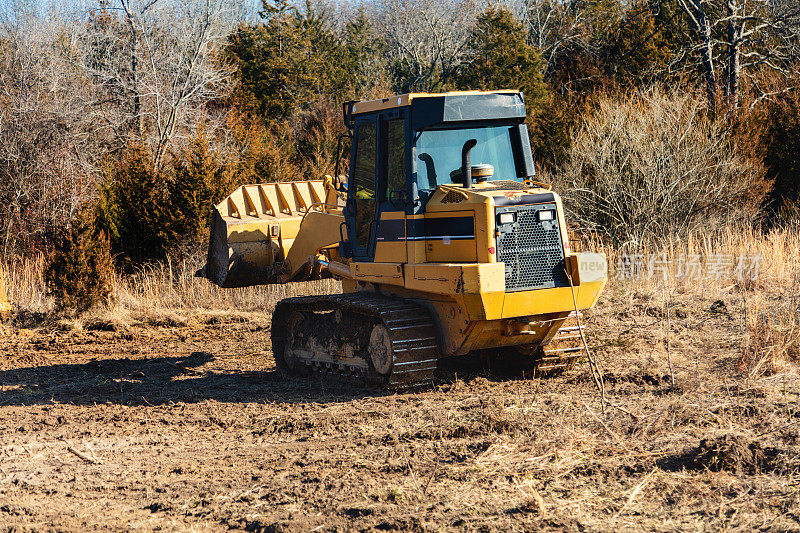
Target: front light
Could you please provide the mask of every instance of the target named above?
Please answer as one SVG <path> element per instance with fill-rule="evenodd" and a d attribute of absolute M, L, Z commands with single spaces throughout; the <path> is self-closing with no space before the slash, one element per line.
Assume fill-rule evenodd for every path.
<path fill-rule="evenodd" d="M 515 213 L 511 212 L 507 212 L 505 213 L 501 213 L 499 216 L 499 222 L 501 225 L 513 223 L 515 219 Z"/>
<path fill-rule="evenodd" d="M 554 218 L 554 211 L 550 210 L 542 210 L 538 212 L 538 220 L 540 221 L 553 220 Z"/>

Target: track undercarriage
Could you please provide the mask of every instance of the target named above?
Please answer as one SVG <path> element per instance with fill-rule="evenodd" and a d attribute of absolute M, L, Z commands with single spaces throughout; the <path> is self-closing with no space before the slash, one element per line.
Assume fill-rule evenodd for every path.
<path fill-rule="evenodd" d="M 357 384 L 380 389 L 399 390 L 432 384 L 439 356 L 436 327 L 427 309 L 412 301 L 366 292 L 345 294 L 289 298 L 278 303 L 273 316 L 272 331 L 273 351 L 279 368 L 300 376 L 315 374 L 342 376 Z M 557 375 L 572 368 L 583 353 L 579 327 L 571 315 L 546 347 L 532 346 L 516 347 L 526 368 L 535 376 Z"/>
<path fill-rule="evenodd" d="M 379 294 L 362 292 L 349 294 L 289 298 L 279 302 L 273 316 L 272 335 L 273 351 L 279 367 L 304 376 L 312 372 L 355 377 L 366 385 L 393 390 L 426 385 L 432 382 L 436 364 L 438 347 L 435 327 L 427 310 L 411 301 L 386 297 Z"/>

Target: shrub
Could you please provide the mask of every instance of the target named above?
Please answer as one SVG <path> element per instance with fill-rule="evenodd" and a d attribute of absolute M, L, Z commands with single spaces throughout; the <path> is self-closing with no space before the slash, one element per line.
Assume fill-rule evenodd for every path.
<path fill-rule="evenodd" d="M 605 235 L 617 244 L 637 243 L 721 228 L 734 217 L 748 221 L 756 217 L 758 206 L 766 191 L 763 168 L 739 153 L 729 131 L 720 124 L 704 117 L 703 108 L 691 95 L 665 95 L 654 89 L 644 94 L 618 100 L 600 98 L 595 113 L 586 120 L 571 146 L 569 162 L 556 180 L 564 193 L 568 210 L 579 225 Z"/>
<path fill-rule="evenodd" d="M 99 303 L 107 302 L 112 292 L 113 268 L 108 237 L 97 223 L 97 211 L 95 206 L 86 206 L 81 209 L 70 225 L 56 241 L 55 250 L 50 259 L 45 274 L 45 280 L 50 294 L 55 298 L 57 309 L 72 314 L 80 314 Z"/>
<path fill-rule="evenodd" d="M 183 151 L 171 155 L 171 163 L 156 171 L 152 170 L 152 156 L 148 150 L 140 146 L 129 147 L 122 155 L 119 162 L 111 167 L 101 194 L 102 225 L 109 231 L 113 252 L 119 256 L 118 264 L 125 270 L 147 262 L 163 260 L 169 255 L 187 248 L 199 249 L 205 239 L 213 205 L 218 202 L 238 184 L 242 174 L 235 176 L 210 148 L 210 143 L 204 132 L 200 130 Z"/>
<path fill-rule="evenodd" d="M 168 182 L 168 206 L 163 215 L 164 230 L 167 237 L 166 244 L 170 250 L 185 244 L 196 249 L 207 237 L 206 229 L 209 225 L 213 206 L 232 190 L 234 185 L 233 178 L 226 165 L 220 162 L 211 150 L 205 135 L 201 130 L 184 152 L 172 159 L 172 174 Z"/>
<path fill-rule="evenodd" d="M 106 182 L 101 192 L 101 218 L 103 227 L 108 231 L 114 253 L 120 255 L 123 263 L 137 263 L 164 258 L 170 238 L 166 217 L 168 209 L 167 177 L 163 171 L 154 171 L 150 152 L 142 145 L 134 145 L 127 148 L 121 156 L 119 161 L 106 170 Z"/>
<path fill-rule="evenodd" d="M 800 199 L 800 90 L 780 96 L 769 106 L 765 122 L 766 130 L 763 136 L 764 162 L 770 175 L 775 181 L 769 196 L 769 205 L 770 211 L 784 221 L 798 220 L 797 204 Z"/>

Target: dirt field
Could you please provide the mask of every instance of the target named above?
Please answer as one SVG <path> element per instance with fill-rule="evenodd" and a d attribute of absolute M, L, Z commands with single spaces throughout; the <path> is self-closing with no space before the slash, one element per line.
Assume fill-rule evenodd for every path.
<path fill-rule="evenodd" d="M 742 299 L 733 293 L 718 300 L 679 294 L 672 303 L 669 344 L 676 385 L 671 387 L 664 340 L 666 328 L 661 305 L 653 296 L 608 292 L 589 322 L 592 346 L 605 371 L 608 403 L 604 415 L 586 363 L 559 378 L 529 380 L 474 359 L 445 364 L 435 388 L 411 394 L 382 395 L 319 380 L 310 383 L 288 380 L 275 370 L 269 344 L 268 314 L 191 314 L 159 320 L 136 319 L 126 326 L 98 320 L 77 329 L 50 324 L 28 329 L 6 328 L 0 340 L 0 530 L 247 530 L 251 531 L 454 530 L 481 531 L 544 530 L 800 530 L 799 377 L 789 361 L 766 377 L 748 378 L 739 363 L 744 339 Z"/>

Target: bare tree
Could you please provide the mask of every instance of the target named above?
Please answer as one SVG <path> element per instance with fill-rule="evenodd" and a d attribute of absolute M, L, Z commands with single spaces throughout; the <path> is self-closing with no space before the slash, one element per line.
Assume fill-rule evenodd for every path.
<path fill-rule="evenodd" d="M 63 19 L 56 10 L 43 11 L 36 1 L 12 0 L 0 6 L 0 221 L 3 231 L 3 253 L 29 250 L 43 243 L 49 233 L 69 219 L 76 207 L 88 198 L 94 190 L 89 170 L 90 164 L 82 158 L 77 147 L 82 143 L 82 98 L 81 81 L 72 77 L 55 44 L 63 34 Z"/>
<path fill-rule="evenodd" d="M 476 18 L 475 4 L 467 0 L 382 0 L 376 7 L 375 17 L 387 38 L 392 59 L 403 68 L 410 89 L 428 91 L 438 89 L 446 84 L 461 64 L 469 36 L 469 31 Z"/>
<path fill-rule="evenodd" d="M 716 100 L 718 88 L 717 77 L 714 63 L 714 59 L 712 35 L 712 29 L 707 13 L 707 0 L 678 0 L 678 3 L 689 18 L 692 24 L 692 28 L 697 36 L 699 42 L 697 45 L 701 57 L 701 61 L 706 87 L 706 92 L 710 108 L 713 110 L 717 108 Z"/>
<path fill-rule="evenodd" d="M 212 98 L 224 95 L 228 89 L 231 70 L 219 58 L 220 47 L 235 22 L 234 12 L 226 0 L 171 1 L 167 0 L 118 0 L 95 17 L 94 24 L 88 24 L 82 38 L 83 52 L 79 65 L 106 93 L 98 96 L 98 105 L 108 125 L 118 137 L 131 136 L 149 143 L 152 149 L 154 172 L 161 166 L 175 133 L 188 117 L 188 109 L 203 104 Z"/>
<path fill-rule="evenodd" d="M 597 111 L 586 120 L 570 148 L 570 162 L 556 178 L 560 190 L 565 191 L 568 207 L 573 216 L 582 226 L 607 235 L 619 244 L 638 243 L 670 236 L 689 234 L 699 230 L 709 232 L 724 226 L 733 217 L 753 217 L 758 207 L 764 169 L 738 154 L 729 130 L 719 122 L 704 119 L 703 106 L 690 95 L 676 93 L 666 96 L 655 90 L 618 101 L 606 97 L 599 101 Z"/>
<path fill-rule="evenodd" d="M 717 108 L 717 94 L 721 88 L 716 63 L 722 63 L 722 89 L 730 108 L 738 108 L 741 76 L 761 67 L 789 76 L 795 76 L 790 70 L 797 59 L 797 32 L 800 27 L 800 4 L 778 0 L 677 0 L 679 5 L 688 18 L 697 37 L 693 47 L 699 52 L 709 105 L 713 111 Z"/>
<path fill-rule="evenodd" d="M 209 114 L 204 105 L 210 99 L 227 94 L 230 70 L 219 59 L 220 48 L 239 15 L 228 8 L 227 0 L 118 0 L 114 2 L 85 4 L 63 3 L 44 8 L 34 0 L 8 0 L 0 4 L 0 223 L 3 252 L 35 250 L 70 219 L 77 208 L 97 194 L 101 167 L 106 156 L 132 139 L 151 145 L 154 169 L 158 168 L 181 134 L 189 131 L 194 121 L 207 121 Z"/>
<path fill-rule="evenodd" d="M 550 73 L 561 56 L 574 47 L 590 49 L 591 45 L 586 39 L 587 11 L 597 3 L 597 1 L 577 0 L 522 0 L 520 5 L 517 9 L 520 18 L 525 24 L 528 29 L 530 42 L 541 51 L 545 64 L 545 74 Z"/>

